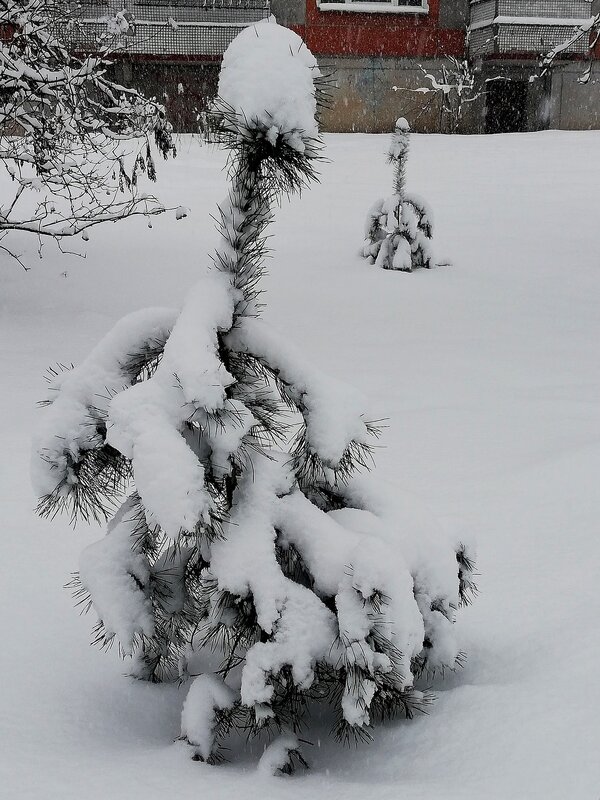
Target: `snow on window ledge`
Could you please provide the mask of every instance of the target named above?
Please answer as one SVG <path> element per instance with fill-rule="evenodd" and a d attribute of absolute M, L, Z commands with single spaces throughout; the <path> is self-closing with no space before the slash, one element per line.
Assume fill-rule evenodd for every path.
<path fill-rule="evenodd" d="M 378 2 L 371 2 L 360 0 L 346 0 L 342 2 L 329 2 L 321 0 L 317 0 L 317 6 L 320 11 L 335 11 L 369 13 L 406 14 L 427 14 L 429 10 L 428 0 L 424 0 L 419 5 L 407 5 L 397 0 L 381 0 Z"/>
<path fill-rule="evenodd" d="M 547 17 L 504 16 L 496 16 L 488 19 L 479 21 L 469 26 L 470 30 L 476 30 L 493 25 L 528 26 L 545 27 L 549 26 L 566 27 L 581 27 L 590 23 L 591 18 L 569 18 Z"/>

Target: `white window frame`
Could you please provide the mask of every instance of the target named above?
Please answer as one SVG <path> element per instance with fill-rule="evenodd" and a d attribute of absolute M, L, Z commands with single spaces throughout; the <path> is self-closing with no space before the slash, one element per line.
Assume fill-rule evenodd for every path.
<path fill-rule="evenodd" d="M 406 5 L 400 0 L 375 0 L 373 3 L 368 0 L 344 0 L 344 2 L 327 2 L 327 0 L 317 0 L 317 6 L 320 11 L 340 11 L 349 12 L 372 13 L 416 14 L 423 15 L 428 14 L 429 10 L 429 5 L 428 0 L 421 0 L 421 5 Z"/>

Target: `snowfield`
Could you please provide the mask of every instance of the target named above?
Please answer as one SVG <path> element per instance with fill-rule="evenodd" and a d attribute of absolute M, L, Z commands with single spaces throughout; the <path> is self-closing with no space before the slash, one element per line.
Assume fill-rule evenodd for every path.
<path fill-rule="evenodd" d="M 207 265 L 218 236 L 211 216 L 226 193 L 223 154 L 184 137 L 177 160 L 159 165 L 158 192 L 163 203 L 191 208 L 188 219 L 156 218 L 150 231 L 142 219 L 91 231 L 84 260 L 47 248 L 40 262 L 34 240 L 13 239 L 13 246 L 33 267 L 27 274 L 2 255 L 0 348 L 2 353 L 0 499 L 3 548 L 0 570 L 2 677 L 0 684 L 0 794 L 12 800 L 137 800 L 260 797 L 270 800 L 363 800 L 597 800 L 600 796 L 600 629 L 600 310 L 600 251 L 596 194 L 600 175 L 600 133 L 549 132 L 487 137 L 412 137 L 407 189 L 425 197 L 436 214 L 433 243 L 438 260 L 450 259 L 453 266 L 408 274 L 378 270 L 360 257 L 364 218 L 376 198 L 390 194 L 392 174 L 385 162 L 388 136 L 329 135 L 321 183 L 276 211 L 264 315 L 324 371 L 367 394 L 388 424 L 376 464 L 383 477 L 422 499 L 452 533 L 477 541 L 480 597 L 458 617 L 468 660 L 464 669 L 434 684 L 438 697 L 429 715 L 377 728 L 374 743 L 349 750 L 329 739 L 325 720 L 306 733 L 310 773 L 276 779 L 256 767 L 264 748 L 256 742 L 221 768 L 190 761 L 188 748 L 177 739 L 186 687 L 148 685 L 123 677 L 119 658 L 88 646 L 93 617 L 78 617 L 65 584 L 77 568 L 79 552 L 102 534 L 95 528 L 36 518 L 29 476 L 30 439 L 49 364 L 79 362 L 122 315 L 146 306 L 177 307 Z"/>

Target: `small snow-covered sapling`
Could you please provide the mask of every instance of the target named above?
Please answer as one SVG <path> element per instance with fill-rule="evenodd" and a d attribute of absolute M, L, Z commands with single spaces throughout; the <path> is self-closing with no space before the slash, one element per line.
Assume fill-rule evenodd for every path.
<path fill-rule="evenodd" d="M 296 34 L 269 21 L 244 29 L 225 52 L 213 120 L 215 134 L 229 149 L 230 192 L 219 210 L 220 241 L 211 268 L 192 291 L 181 310 L 147 309 L 124 318 L 77 368 L 56 375 L 37 441 L 35 478 L 42 514 L 63 510 L 89 518 L 112 517 L 105 537 L 83 551 L 76 591 L 99 616 L 94 639 L 105 646 L 117 641 L 135 677 L 152 681 L 180 679 L 190 684 L 181 720 L 181 735 L 196 759 L 211 763 L 221 760 L 223 739 L 230 734 L 279 736 L 261 758 L 261 770 L 283 774 L 304 763 L 296 736 L 314 702 L 333 707 L 338 738 L 365 737 L 377 721 L 423 709 L 429 697 L 414 686 L 418 673 L 443 666 L 453 668 L 461 658 L 453 624 L 457 607 L 468 600 L 473 566 L 464 547 L 454 547 L 397 492 L 355 474 L 369 463 L 377 427 L 360 395 L 322 374 L 261 317 L 259 299 L 266 230 L 275 201 L 313 179 L 321 145 L 316 120 L 320 77 L 315 59 Z"/>
<path fill-rule="evenodd" d="M 362 255 L 376 265 L 385 269 L 409 272 L 420 267 L 429 268 L 433 267 L 433 254 L 431 244 L 433 219 L 431 211 L 421 197 L 406 192 L 406 166 L 408 157 L 410 140 L 410 127 L 406 119 L 402 118 L 397 120 L 388 155 L 389 160 L 394 166 L 394 191 L 391 196 L 377 200 L 370 209 L 365 224 L 365 238 Z"/>

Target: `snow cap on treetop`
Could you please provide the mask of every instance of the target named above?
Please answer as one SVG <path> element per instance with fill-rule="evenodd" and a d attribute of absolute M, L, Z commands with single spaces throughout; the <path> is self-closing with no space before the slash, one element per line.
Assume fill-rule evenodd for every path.
<path fill-rule="evenodd" d="M 395 126 L 396 130 L 406 132 L 410 132 L 410 125 L 407 120 L 403 117 L 397 119 Z"/>
<path fill-rule="evenodd" d="M 219 81 L 218 92 L 220 102 L 236 113 L 245 128 L 263 130 L 273 145 L 281 134 L 289 146 L 302 152 L 307 139 L 315 139 L 318 135 L 314 79 L 321 76 L 316 60 L 298 35 L 270 19 L 245 28 L 231 43 L 224 54 Z"/>

